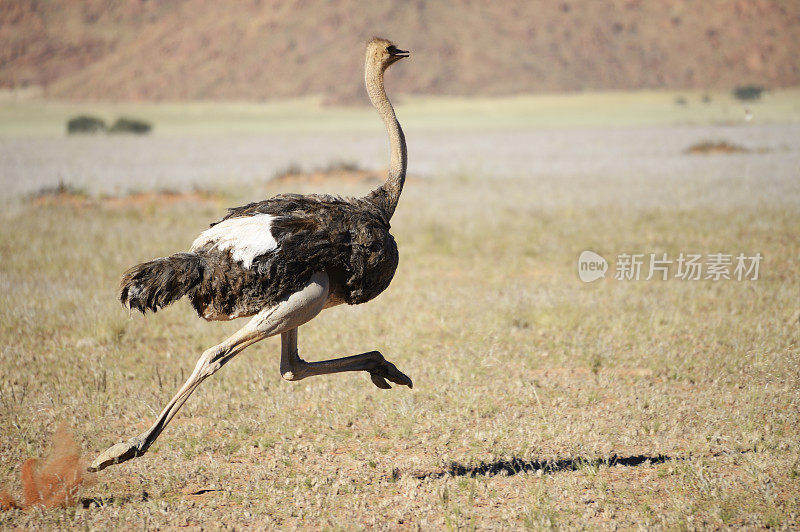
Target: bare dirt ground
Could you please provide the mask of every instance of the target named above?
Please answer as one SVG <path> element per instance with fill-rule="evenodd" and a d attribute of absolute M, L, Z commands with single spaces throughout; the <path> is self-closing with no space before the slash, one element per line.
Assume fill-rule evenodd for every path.
<path fill-rule="evenodd" d="M 272 339 L 247 349 L 197 391 L 147 455 L 99 473 L 74 507 L 0 512 L 0 528 L 264 528 L 303 529 L 790 528 L 800 527 L 800 280 L 800 126 L 796 125 L 522 130 L 408 135 L 412 172 L 423 177 L 409 183 L 392 223 L 402 261 L 391 288 L 369 305 L 330 309 L 299 331 L 300 354 L 311 361 L 379 349 L 414 379 L 415 389 L 377 390 L 365 375 L 340 375 L 287 383 L 278 374 L 279 341 Z M 183 302 L 147 318 L 129 315 L 115 302 L 119 273 L 137 262 L 185 249 L 197 233 L 232 205 L 288 190 L 364 194 L 372 184 L 359 181 L 269 183 L 270 177 L 296 162 L 310 169 L 344 159 L 369 169 L 385 165 L 386 148 L 381 136 L 276 135 L 259 137 L 7 139 L 1 140 L 3 202 L 0 265 L 0 484 L 19 497 L 19 467 L 28 457 L 44 456 L 57 423 L 67 420 L 87 458 L 144 429 L 189 373 L 201 351 L 236 330 L 240 323 L 205 324 Z M 763 254 L 758 281 L 613 280 L 584 284 L 576 277 L 576 257 L 588 248 L 612 261 L 619 253 Z M 150 201 L 110 204 L 37 203 L 25 197 L 60 178 L 92 195 L 159 190 L 210 190 L 210 201 Z M 691 155 L 684 151 L 704 139 L 747 147 L 746 153 Z"/>

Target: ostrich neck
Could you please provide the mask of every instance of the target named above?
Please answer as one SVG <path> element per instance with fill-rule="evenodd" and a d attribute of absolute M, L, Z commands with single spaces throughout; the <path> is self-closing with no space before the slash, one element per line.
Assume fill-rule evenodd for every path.
<path fill-rule="evenodd" d="M 391 149 L 390 162 L 387 180 L 382 186 L 372 192 L 367 198 L 384 210 L 389 219 L 394 212 L 404 185 L 407 163 L 407 154 L 405 138 L 392 106 L 386 94 L 384 86 L 383 71 L 379 69 L 372 69 L 368 67 L 365 73 L 365 83 L 369 98 L 383 120 L 387 129 Z"/>

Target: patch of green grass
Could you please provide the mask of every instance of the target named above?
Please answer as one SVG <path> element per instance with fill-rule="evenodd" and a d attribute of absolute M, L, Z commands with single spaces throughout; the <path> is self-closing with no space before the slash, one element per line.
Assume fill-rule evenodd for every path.
<path fill-rule="evenodd" d="M 396 106 L 407 130 L 475 130 L 541 127 L 576 127 L 740 123 L 744 122 L 744 104 L 728 91 L 610 91 L 557 94 L 542 94 L 492 98 L 430 97 L 399 97 Z M 30 100 L 0 102 L 0 136 L 64 136 L 66 120 L 78 114 L 93 114 L 111 123 L 116 116 L 135 116 L 154 124 L 154 135 L 250 134 L 272 132 L 366 131 L 376 128 L 374 112 L 369 106 L 343 108 L 322 106 L 320 96 L 265 102 L 172 102 L 150 103 L 67 102 Z M 747 103 L 757 122 L 800 122 L 800 89 L 774 89 L 760 100 Z M 684 105 L 675 105 L 676 98 L 683 98 Z"/>

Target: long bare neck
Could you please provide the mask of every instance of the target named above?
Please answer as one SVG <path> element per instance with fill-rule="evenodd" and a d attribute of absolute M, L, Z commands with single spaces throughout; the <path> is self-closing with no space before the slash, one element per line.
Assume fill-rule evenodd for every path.
<path fill-rule="evenodd" d="M 405 138 L 392 106 L 385 92 L 383 72 L 380 68 L 373 68 L 368 63 L 365 73 L 365 83 L 369 98 L 383 120 L 387 129 L 391 151 L 388 178 L 384 184 L 370 193 L 366 198 L 374 203 L 386 213 L 387 218 L 391 218 L 397 205 L 405 181 L 407 164 L 407 154 Z"/>

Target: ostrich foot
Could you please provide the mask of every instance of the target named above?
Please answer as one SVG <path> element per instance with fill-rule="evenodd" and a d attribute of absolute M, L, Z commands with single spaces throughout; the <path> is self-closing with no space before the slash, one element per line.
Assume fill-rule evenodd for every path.
<path fill-rule="evenodd" d="M 121 463 L 144 454 L 145 450 L 142 449 L 144 440 L 139 437 L 135 437 L 126 442 L 119 443 L 112 446 L 97 457 L 87 469 L 90 472 L 98 472 L 113 464 Z"/>
<path fill-rule="evenodd" d="M 384 359 L 377 364 L 375 368 L 368 370 L 371 376 L 371 380 L 378 388 L 385 389 L 391 389 L 391 385 L 387 383 L 387 379 L 399 385 L 404 385 L 413 388 L 413 382 L 409 377 L 396 368 L 394 364 Z"/>

